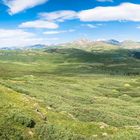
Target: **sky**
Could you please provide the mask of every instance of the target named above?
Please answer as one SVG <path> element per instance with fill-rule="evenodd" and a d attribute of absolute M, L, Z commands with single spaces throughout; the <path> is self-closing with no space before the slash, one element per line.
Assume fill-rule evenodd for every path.
<path fill-rule="evenodd" d="M 0 48 L 5 47 L 21 47 L 38 44 L 46 44 L 46 45 L 63 43 L 83 38 L 86 38 L 92 40 L 104 40 L 115 39 L 121 41 L 125 40 L 129 40 L 140 41 L 140 0 L 0 0 Z"/>

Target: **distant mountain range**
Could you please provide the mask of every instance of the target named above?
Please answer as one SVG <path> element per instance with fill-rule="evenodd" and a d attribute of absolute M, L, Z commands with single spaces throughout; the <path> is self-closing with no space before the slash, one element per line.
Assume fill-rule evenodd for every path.
<path fill-rule="evenodd" d="M 113 39 L 109 40 L 93 41 L 86 39 L 79 39 L 81 40 L 77 40 L 69 43 L 61 44 L 61 46 L 66 47 L 82 48 L 85 49 L 102 49 L 100 48 L 109 49 L 118 49 L 119 46 L 119 48 L 130 49 L 140 49 L 140 42 L 131 41 L 129 40 L 121 42 Z"/>
<path fill-rule="evenodd" d="M 18 48 L 20 47 L 6 47 L 0 48 L 0 50 L 40 50 L 45 49 L 48 47 L 45 45 L 41 44 L 37 44 L 35 45 L 23 47 Z"/>
<path fill-rule="evenodd" d="M 97 41 L 93 41 L 86 39 L 81 39 L 71 42 L 61 44 L 53 45 L 36 44 L 36 45 L 29 46 L 18 48 L 20 47 L 6 47 L 0 48 L 0 50 L 41 50 L 55 48 L 74 48 L 90 50 L 96 49 L 95 50 L 101 49 L 105 50 L 112 49 L 118 49 L 118 47 L 126 49 L 140 49 L 140 42 L 137 42 L 129 40 L 121 42 L 114 39 Z"/>

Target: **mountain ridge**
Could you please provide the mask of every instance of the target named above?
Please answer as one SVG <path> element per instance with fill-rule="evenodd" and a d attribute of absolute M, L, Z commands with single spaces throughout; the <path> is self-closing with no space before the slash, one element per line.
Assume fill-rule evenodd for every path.
<path fill-rule="evenodd" d="M 102 49 L 100 48 L 109 49 L 114 49 L 118 48 L 129 49 L 140 49 L 140 42 L 135 41 L 131 40 L 127 40 L 121 41 L 123 42 L 114 39 L 104 40 L 98 40 L 96 41 L 83 38 L 81 39 L 80 39 L 73 41 L 70 42 L 57 44 L 53 45 L 37 44 L 29 46 L 21 47 L 22 48 L 16 47 L 1 47 L 0 50 L 40 50 L 44 49 L 59 48 L 77 48 L 91 50 L 95 48 L 98 49 L 96 48 Z"/>

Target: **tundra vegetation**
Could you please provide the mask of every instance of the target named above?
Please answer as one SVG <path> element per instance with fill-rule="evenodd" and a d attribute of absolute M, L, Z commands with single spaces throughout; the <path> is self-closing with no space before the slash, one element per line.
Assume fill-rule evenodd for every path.
<path fill-rule="evenodd" d="M 0 53 L 0 130 L 0 139 L 3 140 L 139 140 L 140 138 L 140 62 L 137 50 L 128 50 L 112 46 L 114 47 L 107 47 L 84 49 L 76 48 L 72 47 L 68 48 L 61 47 L 57 48 L 42 50 L 1 50 Z"/>

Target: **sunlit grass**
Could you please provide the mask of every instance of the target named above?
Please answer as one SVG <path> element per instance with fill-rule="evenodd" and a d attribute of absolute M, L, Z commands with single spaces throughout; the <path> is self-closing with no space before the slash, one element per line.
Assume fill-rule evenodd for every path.
<path fill-rule="evenodd" d="M 82 50 L 74 49 L 63 49 L 56 52 L 41 52 L 32 51 L 30 52 L 2 51 L 0 57 L 0 96 L 1 100 L 0 105 L 0 114 L 2 114 L 0 118 L 0 139 L 16 139 L 51 140 L 93 140 L 97 139 L 122 140 L 138 140 L 140 135 L 140 78 L 139 74 L 140 66 L 139 60 L 129 56 L 127 51 L 122 51 L 114 50 L 96 53 L 86 52 Z"/>

